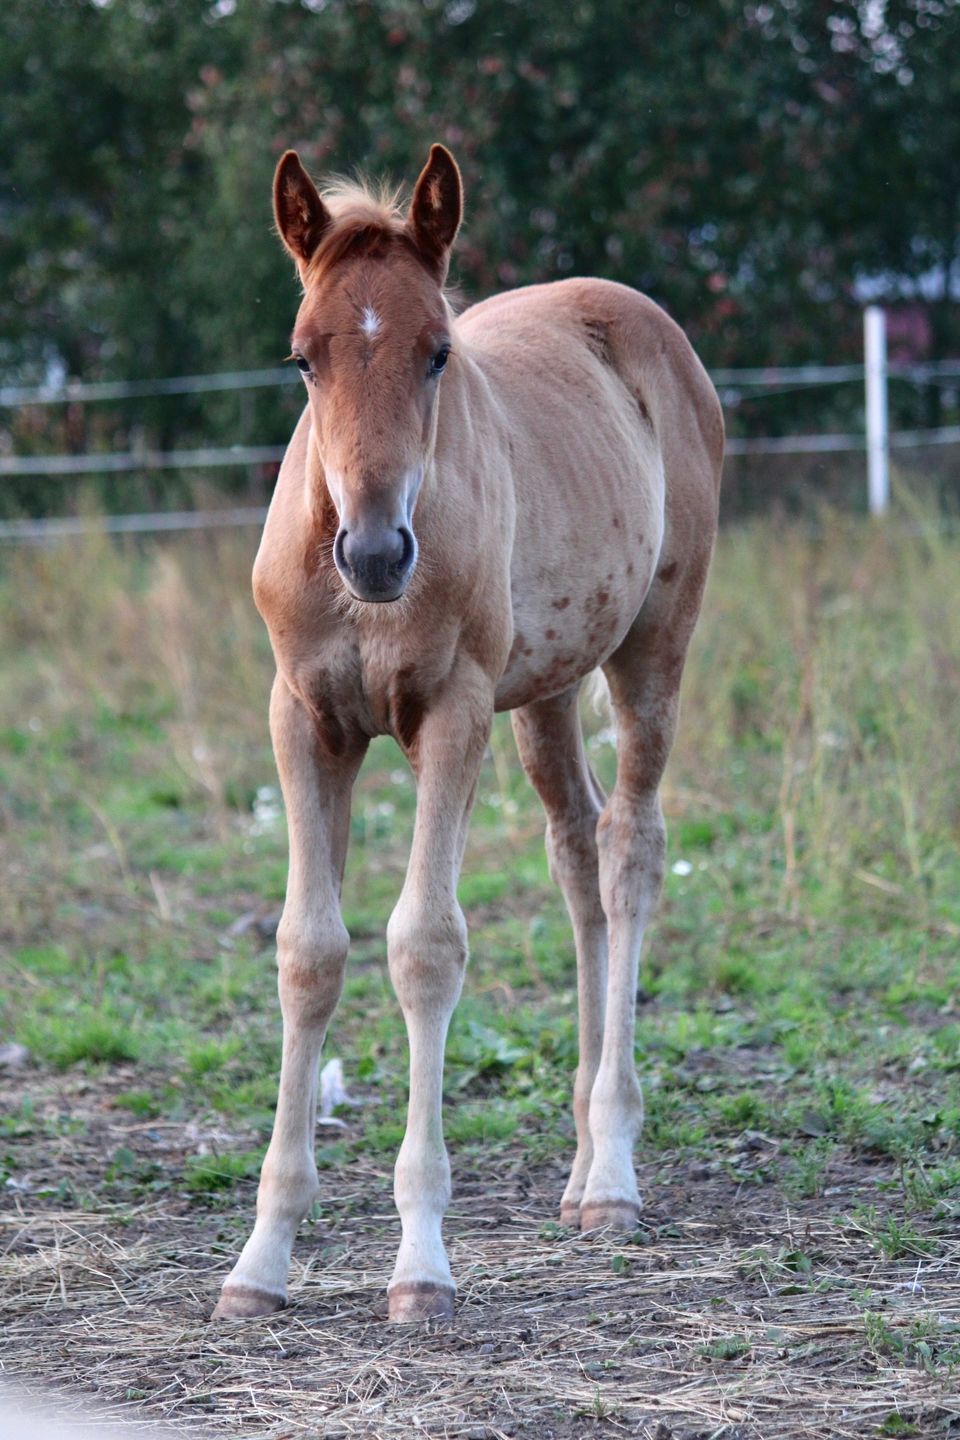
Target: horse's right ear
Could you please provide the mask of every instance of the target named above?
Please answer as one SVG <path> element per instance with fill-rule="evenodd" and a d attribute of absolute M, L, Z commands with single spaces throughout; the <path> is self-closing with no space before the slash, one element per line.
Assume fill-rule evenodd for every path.
<path fill-rule="evenodd" d="M 274 180 L 274 210 L 277 228 L 285 247 L 295 260 L 302 271 L 318 247 L 331 221 L 331 217 L 312 181 L 302 165 L 296 152 L 290 149 L 282 157 L 277 167 Z"/>

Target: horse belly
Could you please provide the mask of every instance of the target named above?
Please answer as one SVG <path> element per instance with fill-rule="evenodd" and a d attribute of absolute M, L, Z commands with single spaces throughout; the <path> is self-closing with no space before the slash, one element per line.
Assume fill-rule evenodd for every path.
<path fill-rule="evenodd" d="M 512 574 L 513 640 L 507 663 L 496 690 L 495 708 L 506 711 L 566 690 L 604 662 L 618 648 L 642 606 L 656 569 L 663 532 L 663 482 L 638 487 L 635 474 L 627 484 L 608 483 L 593 497 L 590 511 L 577 522 L 560 523 L 565 507 L 537 516 L 526 537 L 520 534 L 524 517 L 519 516 Z"/>

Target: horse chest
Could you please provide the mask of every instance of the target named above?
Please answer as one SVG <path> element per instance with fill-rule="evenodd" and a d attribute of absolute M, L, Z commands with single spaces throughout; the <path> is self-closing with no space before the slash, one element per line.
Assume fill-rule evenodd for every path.
<path fill-rule="evenodd" d="M 421 722 L 450 668 L 455 646 L 438 644 L 425 651 L 422 646 L 412 647 L 395 635 L 367 643 L 355 636 L 343 637 L 320 647 L 298 661 L 290 676 L 292 690 L 299 696 L 313 717 L 322 748 L 334 757 L 344 753 L 354 737 L 392 734 L 406 751 L 414 747 Z"/>

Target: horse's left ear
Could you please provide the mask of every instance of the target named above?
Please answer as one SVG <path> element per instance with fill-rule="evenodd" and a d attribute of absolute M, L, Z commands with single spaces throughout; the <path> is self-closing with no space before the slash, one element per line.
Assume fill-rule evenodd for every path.
<path fill-rule="evenodd" d="M 446 276 L 450 251 L 462 218 L 463 200 L 461 176 L 454 158 L 443 145 L 433 144 L 428 161 L 417 181 L 408 218 L 408 224 L 418 249 L 430 268 L 442 284 Z"/>

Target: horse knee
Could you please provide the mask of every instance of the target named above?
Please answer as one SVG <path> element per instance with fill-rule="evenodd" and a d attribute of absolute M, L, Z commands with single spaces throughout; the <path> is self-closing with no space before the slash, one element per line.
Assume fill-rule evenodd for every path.
<path fill-rule="evenodd" d="M 601 899 L 608 919 L 635 910 L 638 897 L 650 904 L 655 900 L 662 886 L 665 868 L 666 830 L 657 793 L 628 798 L 617 796 L 615 792 L 601 814 L 597 828 Z"/>
<path fill-rule="evenodd" d="M 407 1011 L 449 1000 L 451 1008 L 458 998 L 467 957 L 467 931 L 464 915 L 456 901 L 444 910 L 401 900 L 390 917 L 387 929 L 388 964 L 392 982 L 402 1009 Z"/>
<path fill-rule="evenodd" d="M 335 1009 L 342 989 L 350 937 L 339 916 L 331 916 L 322 921 L 306 922 L 282 919 L 278 931 L 277 941 L 280 996 L 284 1013 L 305 1024 L 326 1027 Z"/>

